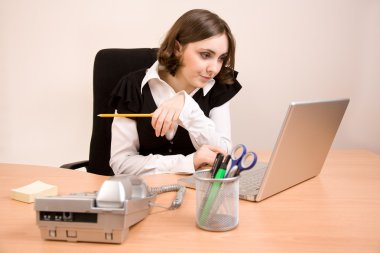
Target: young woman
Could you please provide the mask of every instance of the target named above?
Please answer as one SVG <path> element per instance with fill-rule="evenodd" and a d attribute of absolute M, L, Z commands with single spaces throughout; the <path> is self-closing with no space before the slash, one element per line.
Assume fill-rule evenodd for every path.
<path fill-rule="evenodd" d="M 229 102 L 242 87 L 235 79 L 237 74 L 234 70 L 235 41 L 227 23 L 218 16 L 210 11 L 199 9 L 194 9 L 183 14 L 174 24 L 167 34 L 158 51 L 157 60 L 148 70 L 144 69 L 130 74 L 121 79 L 113 95 L 111 103 L 119 113 L 153 113 L 153 118 L 114 118 L 112 126 L 112 136 L 110 165 L 115 174 L 130 174 L 191 173 L 206 165 L 212 165 L 217 153 L 227 153 L 231 150 L 230 115 Z"/>

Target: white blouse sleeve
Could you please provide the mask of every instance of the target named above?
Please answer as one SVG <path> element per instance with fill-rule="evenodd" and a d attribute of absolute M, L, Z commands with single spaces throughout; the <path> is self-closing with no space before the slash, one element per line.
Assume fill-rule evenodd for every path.
<path fill-rule="evenodd" d="M 220 106 L 212 109 L 208 118 L 200 108 L 199 106 L 192 97 L 185 93 L 185 105 L 179 117 L 180 125 L 188 130 L 193 144 L 196 149 L 206 144 L 220 147 L 226 150 L 226 152 L 231 152 L 231 133 L 230 110 L 230 103 L 227 102 Z"/>

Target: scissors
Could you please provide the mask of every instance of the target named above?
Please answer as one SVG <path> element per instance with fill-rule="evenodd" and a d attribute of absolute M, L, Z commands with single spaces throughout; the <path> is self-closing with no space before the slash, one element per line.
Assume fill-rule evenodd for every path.
<path fill-rule="evenodd" d="M 251 169 L 252 168 L 256 165 L 257 161 L 257 157 L 256 153 L 247 150 L 246 146 L 242 144 L 238 144 L 232 149 L 231 154 L 231 161 L 228 170 L 226 174 L 226 177 L 231 177 L 239 175 L 242 171 Z"/>

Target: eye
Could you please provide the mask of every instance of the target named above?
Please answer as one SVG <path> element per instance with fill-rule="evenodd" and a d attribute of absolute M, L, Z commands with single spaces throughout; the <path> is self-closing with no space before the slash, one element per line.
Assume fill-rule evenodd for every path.
<path fill-rule="evenodd" d="M 209 52 L 201 52 L 200 54 L 201 58 L 206 59 L 210 57 L 211 56 Z"/>
<path fill-rule="evenodd" d="M 220 56 L 218 60 L 221 62 L 223 62 L 227 59 L 227 55 L 223 55 L 221 56 Z"/>

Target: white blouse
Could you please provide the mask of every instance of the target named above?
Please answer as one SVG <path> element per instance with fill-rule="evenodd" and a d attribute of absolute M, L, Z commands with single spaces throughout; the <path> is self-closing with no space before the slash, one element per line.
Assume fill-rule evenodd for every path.
<path fill-rule="evenodd" d="M 143 175 L 165 173 L 192 173 L 195 171 L 193 159 L 194 153 L 186 156 L 182 155 L 166 155 L 152 154 L 145 156 L 139 154 L 139 140 L 138 135 L 143 133 L 137 133 L 136 121 L 128 118 L 116 118 L 113 119 L 112 127 L 111 154 L 110 165 L 115 174 L 128 174 Z M 199 87 L 190 94 L 182 91 L 185 95 L 185 101 L 183 109 L 180 114 L 178 124 L 188 131 L 193 145 L 197 149 L 206 144 L 220 147 L 230 153 L 231 147 L 231 140 L 230 113 L 229 102 L 214 108 L 210 112 L 209 117 L 206 116 L 197 103 L 192 97 L 199 89 Z M 158 107 L 166 100 L 172 97 L 176 94 L 172 87 L 160 78 L 158 74 L 159 62 L 157 60 L 148 70 L 142 82 L 142 89 L 144 85 L 148 83 L 150 89 L 154 100 Z M 210 80 L 203 89 L 204 96 L 208 93 L 215 83 L 215 80 Z"/>

